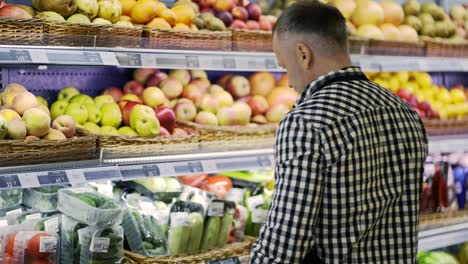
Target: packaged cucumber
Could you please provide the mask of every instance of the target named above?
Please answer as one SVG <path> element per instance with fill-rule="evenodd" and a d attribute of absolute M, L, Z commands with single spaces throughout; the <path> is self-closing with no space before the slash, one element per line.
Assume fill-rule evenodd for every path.
<path fill-rule="evenodd" d="M 139 179 L 128 183 L 131 188 L 145 196 L 150 197 L 150 198 L 168 203 L 172 202 L 174 198 L 176 198 L 180 195 L 182 191 L 182 187 L 178 181 L 173 178 L 169 178 L 156 177 L 152 178 Z"/>
<path fill-rule="evenodd" d="M 87 227 L 87 225 L 76 220 L 70 217 L 63 215 L 61 219 L 61 248 L 60 253 L 61 259 L 61 263 L 74 264 L 80 264 L 80 257 L 81 247 L 79 241 L 78 231 L 83 228 Z"/>
<path fill-rule="evenodd" d="M 48 186 L 46 187 L 32 188 L 28 189 L 24 189 L 23 198 L 23 204 L 28 206 L 41 212 L 52 212 L 57 210 L 58 190 L 63 188 L 66 186 Z"/>
<path fill-rule="evenodd" d="M 155 203 L 149 198 L 140 196 L 140 195 L 131 194 L 127 196 L 127 208 L 126 208 L 122 225 L 127 242 L 129 247 L 132 252 L 147 256 L 158 256 L 167 254 L 166 239 L 166 234 L 169 211 L 168 207 L 165 209 L 160 207 L 156 207 Z"/>
<path fill-rule="evenodd" d="M 200 204 L 189 202 L 177 201 L 171 206 L 171 210 L 169 222 L 168 238 L 167 240 L 168 248 L 170 255 L 185 253 L 192 253 L 196 252 L 200 249 L 200 245 L 202 238 L 204 226 L 203 212 L 203 208 Z"/>
<path fill-rule="evenodd" d="M 247 208 L 243 206 L 245 198 L 246 190 L 239 188 L 231 188 L 229 192 L 226 195 L 226 200 L 236 202 L 236 208 L 234 216 L 234 224 L 231 229 L 230 233 L 230 237 L 228 242 L 242 242 L 245 236 L 245 232 L 248 216 L 249 214 Z"/>
<path fill-rule="evenodd" d="M 97 228 L 89 226 L 85 228 L 78 230 L 78 237 L 81 249 L 80 256 L 80 264 L 120 264 L 123 260 L 123 251 L 124 235 L 122 227 L 119 225 L 115 225 L 102 228 Z"/>
<path fill-rule="evenodd" d="M 20 231 L 15 235 L 13 249 L 13 259 L 12 264 L 31 264 L 38 263 L 59 264 L 59 259 L 57 247 L 59 242 L 58 234 L 52 233 L 40 231 Z"/>
<path fill-rule="evenodd" d="M 213 249 L 213 248 L 222 247 L 228 242 L 230 231 L 233 224 L 235 208 L 235 203 L 233 202 L 222 200 L 213 200 L 210 204 L 206 215 L 205 222 L 204 232 L 201 247 L 202 250 Z"/>
<path fill-rule="evenodd" d="M 266 220 L 272 197 L 272 191 L 268 190 L 269 189 L 264 188 L 262 193 L 252 196 L 251 197 L 249 192 L 247 192 L 246 197 L 246 206 L 249 211 L 245 233 L 247 235 L 254 236 L 258 236 L 260 229 L 262 225 Z"/>
<path fill-rule="evenodd" d="M 210 201 L 217 198 L 216 195 L 206 192 L 200 189 L 185 185 L 184 185 L 182 189 L 182 192 L 179 197 L 178 200 L 190 202 L 197 203 L 203 206 L 204 211 L 204 215 L 205 214 L 208 208 Z"/>
<path fill-rule="evenodd" d="M 64 214 L 82 222 L 86 223 L 91 226 L 99 227 L 120 224 L 123 216 L 123 210 L 120 204 L 112 199 L 101 194 L 91 189 L 85 188 L 65 188 L 58 191 L 58 210 Z"/>
<path fill-rule="evenodd" d="M 5 216 L 5 213 L 13 208 L 17 207 L 22 204 L 22 200 L 23 194 L 22 189 L 12 189 L 10 190 L 0 190 L 0 216 Z"/>

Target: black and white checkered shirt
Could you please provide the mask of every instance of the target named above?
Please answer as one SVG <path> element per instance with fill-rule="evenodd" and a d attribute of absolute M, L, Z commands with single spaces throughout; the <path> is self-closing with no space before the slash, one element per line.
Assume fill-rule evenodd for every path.
<path fill-rule="evenodd" d="M 282 121 L 278 130 L 275 148 L 275 190 L 267 221 L 261 230 L 261 236 L 252 248 L 250 262 L 266 264 L 277 263 L 366 263 L 414 263 L 416 258 L 420 191 L 422 184 L 423 164 L 427 154 L 427 141 L 423 124 L 413 109 L 387 90 L 369 81 L 358 67 L 350 67 L 321 76 L 310 84 L 300 97 L 295 107 Z"/>

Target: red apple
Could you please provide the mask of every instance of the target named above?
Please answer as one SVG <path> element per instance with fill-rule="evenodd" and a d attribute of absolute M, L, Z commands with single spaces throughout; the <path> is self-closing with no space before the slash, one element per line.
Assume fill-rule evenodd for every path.
<path fill-rule="evenodd" d="M 250 90 L 251 88 L 248 79 L 243 76 L 239 75 L 235 75 L 237 76 L 232 77 L 229 82 L 226 88 L 227 91 L 233 95 L 233 97 L 238 98 L 249 95 L 250 94 Z"/>
<path fill-rule="evenodd" d="M 176 70 L 171 70 L 169 73 L 169 77 L 172 77 L 180 81 L 183 86 L 187 85 L 190 81 L 191 80 L 191 76 L 189 71 L 184 69 L 174 69 Z"/>
<path fill-rule="evenodd" d="M 129 126 L 130 124 L 130 118 L 131 112 L 136 105 L 139 105 L 139 103 L 130 101 L 127 101 L 127 102 L 123 108 L 122 111 L 122 118 L 125 125 Z"/>
<path fill-rule="evenodd" d="M 424 101 L 425 102 L 422 102 L 418 104 L 418 108 L 427 113 L 431 111 L 432 111 L 432 107 L 431 106 L 428 102 Z"/>
<path fill-rule="evenodd" d="M 160 128 L 160 136 L 169 136 L 171 135 L 167 129 L 162 126 Z"/>
<path fill-rule="evenodd" d="M 404 89 L 399 89 L 396 93 L 397 96 L 404 100 L 408 100 L 411 94 L 409 93 L 410 92 Z"/>
<path fill-rule="evenodd" d="M 261 16 L 259 20 L 260 29 L 266 31 L 272 31 L 272 24 L 269 19 L 263 16 Z"/>
<path fill-rule="evenodd" d="M 224 11 L 231 11 L 234 6 L 234 1 L 232 0 L 216 0 L 213 7 L 214 7 L 215 10 L 219 12 Z"/>
<path fill-rule="evenodd" d="M 252 114 L 255 115 L 261 115 L 267 112 L 269 108 L 269 105 L 265 97 L 257 95 L 253 96 L 247 101 L 247 102 L 250 107 L 252 110 Z"/>
<path fill-rule="evenodd" d="M 215 114 L 218 110 L 219 106 L 219 104 L 218 100 L 214 97 L 208 94 L 206 94 L 202 96 L 198 105 L 201 110 L 204 111 L 211 112 Z"/>
<path fill-rule="evenodd" d="M 202 9 L 203 10 L 201 11 L 206 10 L 213 7 L 216 1 L 217 0 L 199 0 L 199 5 Z"/>
<path fill-rule="evenodd" d="M 264 115 L 256 115 L 254 116 L 253 116 L 251 120 L 253 123 L 260 124 L 264 124 L 268 123 L 268 121 Z"/>
<path fill-rule="evenodd" d="M 200 92 L 205 93 L 207 93 L 211 85 L 210 81 L 208 79 L 204 78 L 199 78 L 194 80 L 190 83 L 196 85 L 200 90 Z"/>
<path fill-rule="evenodd" d="M 294 89 L 285 87 L 280 87 L 273 89 L 273 91 L 268 95 L 267 99 L 270 106 L 271 107 L 278 104 L 283 104 L 289 107 L 289 109 L 292 109 L 299 96 L 299 95 Z"/>
<path fill-rule="evenodd" d="M 175 112 L 177 120 L 182 121 L 193 121 L 195 118 L 197 113 L 195 105 L 191 102 L 178 102 L 175 106 Z"/>
<path fill-rule="evenodd" d="M 235 19 L 232 23 L 230 27 L 233 29 L 248 29 L 246 23 L 241 20 Z"/>
<path fill-rule="evenodd" d="M 197 85 L 193 84 L 189 84 L 183 88 L 183 90 L 182 97 L 186 98 L 192 101 L 193 102 L 197 102 L 203 95 L 203 94 L 200 90 Z"/>
<path fill-rule="evenodd" d="M 246 7 L 247 10 L 249 15 L 249 19 L 255 20 L 259 20 L 260 17 L 262 12 L 260 6 L 258 4 L 254 3 L 249 3 Z"/>
<path fill-rule="evenodd" d="M 247 20 L 249 16 L 249 15 L 246 8 L 242 6 L 235 6 L 231 11 L 234 18 L 237 19 L 244 21 L 248 21 Z"/>
<path fill-rule="evenodd" d="M 407 102 L 411 107 L 416 108 L 418 107 L 418 103 L 417 98 L 415 95 L 411 94 L 407 100 Z"/>
<path fill-rule="evenodd" d="M 288 106 L 282 104 L 278 104 L 271 107 L 266 114 L 266 117 L 268 121 L 272 123 L 276 123 L 280 122 L 283 118 L 289 111 L 289 110 Z"/>
<path fill-rule="evenodd" d="M 224 23 L 226 27 L 228 27 L 232 24 L 233 18 L 233 16 L 230 12 L 226 11 L 221 11 L 216 13 L 216 17 L 220 19 Z"/>
<path fill-rule="evenodd" d="M 424 118 L 426 117 L 426 113 L 422 110 L 417 108 L 414 108 L 414 109 L 419 116 L 420 118 Z"/>
<path fill-rule="evenodd" d="M 275 16 L 271 15 L 268 15 L 264 17 L 267 18 L 270 22 L 272 26 L 273 27 L 274 27 L 276 23 L 278 18 Z"/>
<path fill-rule="evenodd" d="M 212 94 L 219 104 L 219 108 L 228 107 L 232 106 L 234 104 L 234 100 L 232 96 L 229 92 L 222 90 L 220 91 L 218 91 Z"/>
<path fill-rule="evenodd" d="M 142 68 L 138 68 L 133 72 L 133 76 L 134 80 L 142 84 L 145 84 L 148 78 L 149 77 L 154 74 L 160 70 L 152 69 Z"/>
<path fill-rule="evenodd" d="M 25 18 L 27 19 L 32 18 L 32 15 L 30 14 L 25 10 L 17 6 L 13 5 L 5 5 L 0 8 L 0 17 L 4 17 L 21 18 Z"/>
<path fill-rule="evenodd" d="M 166 107 L 158 107 L 160 108 L 155 108 L 156 116 L 158 119 L 160 123 L 160 125 L 166 129 L 171 133 L 173 132 L 176 124 L 176 116 L 175 112 L 171 109 Z"/>
<path fill-rule="evenodd" d="M 180 81 L 172 77 L 168 77 L 167 79 L 163 80 L 160 84 L 161 89 L 165 96 L 169 99 L 173 99 L 177 98 L 182 94 L 183 90 L 183 86 Z"/>
<path fill-rule="evenodd" d="M 211 13 L 209 14 L 215 15 L 215 11 L 211 8 L 209 7 L 205 7 L 200 10 L 200 14 L 207 13 Z M 204 0 L 200 0 L 202 1 Z"/>
<path fill-rule="evenodd" d="M 252 74 L 249 78 L 249 79 L 251 86 L 251 95 L 260 95 L 265 97 L 269 95 L 275 86 L 276 84 L 276 80 L 274 76 L 274 75 L 269 72 L 259 72 Z"/>
<path fill-rule="evenodd" d="M 205 125 L 209 125 L 214 126 L 218 125 L 218 120 L 215 114 L 211 112 L 202 111 L 198 113 L 195 119 L 195 122 L 199 124 Z"/>
<path fill-rule="evenodd" d="M 235 109 L 231 107 L 226 107 L 220 109 L 217 114 L 217 118 L 220 126 L 230 126 L 237 125 L 238 119 L 238 115 Z"/>
<path fill-rule="evenodd" d="M 165 99 L 166 98 L 164 93 L 157 87 L 147 87 L 143 92 L 142 96 L 143 102 L 144 104 L 149 106 L 152 107 L 156 107 L 160 106 L 164 103 Z"/>
<path fill-rule="evenodd" d="M 250 30 L 260 30 L 260 26 L 258 22 L 254 20 L 248 20 L 246 23 L 247 29 Z"/>
<path fill-rule="evenodd" d="M 188 136 L 189 134 L 188 132 L 183 129 L 179 128 L 175 128 L 172 134 L 174 136 Z"/>
<path fill-rule="evenodd" d="M 123 96 L 123 92 L 120 88 L 116 87 L 110 87 L 106 89 L 105 89 L 103 93 L 105 95 L 107 94 L 112 96 L 115 102 L 117 102 L 121 100 L 119 99 Z"/>
<path fill-rule="evenodd" d="M 136 81 L 130 81 L 125 84 L 123 89 L 125 94 L 134 94 L 140 96 L 143 91 L 144 88 L 142 84 Z"/>
<path fill-rule="evenodd" d="M 158 72 L 154 74 L 150 76 L 149 76 L 146 82 L 146 87 L 153 86 L 159 87 L 160 83 L 164 80 L 168 78 L 168 76 L 166 73 L 162 72 Z"/>
<path fill-rule="evenodd" d="M 226 74 L 228 75 L 223 75 L 222 77 L 218 79 L 217 84 L 224 88 L 226 88 L 229 81 L 234 75 L 230 74 Z"/>

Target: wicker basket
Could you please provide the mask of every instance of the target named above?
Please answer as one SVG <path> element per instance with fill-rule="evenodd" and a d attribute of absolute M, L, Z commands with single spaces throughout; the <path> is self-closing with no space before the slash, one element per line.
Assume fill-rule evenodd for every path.
<path fill-rule="evenodd" d="M 250 51 L 271 52 L 272 50 L 272 31 L 250 30 L 233 30 L 232 36 L 233 46 L 233 50 L 240 51 Z"/>
<path fill-rule="evenodd" d="M 0 20 L 0 44 L 11 45 L 11 44 L 26 45 L 42 45 L 43 43 L 44 22 L 39 19 L 17 19 L 13 18 L 1 17 Z"/>
<path fill-rule="evenodd" d="M 219 260 L 227 258 L 243 256 L 249 255 L 250 249 L 252 245 L 256 238 L 250 237 L 246 237 L 244 242 L 229 244 L 222 248 L 205 251 L 195 254 L 188 254 L 172 256 L 151 257 L 147 257 L 126 251 L 125 252 L 125 259 L 126 263 L 151 264 L 167 264 L 171 263 L 186 264 L 201 264 L 207 261 Z"/>
<path fill-rule="evenodd" d="M 204 30 L 196 31 L 183 31 L 167 30 L 144 28 L 143 31 L 143 37 L 148 38 L 147 43 L 143 44 L 148 48 L 165 49 L 177 49 L 200 50 L 210 50 L 231 51 L 231 31 L 208 31 Z"/>
<path fill-rule="evenodd" d="M 48 140 L 22 141 L 24 140 L 0 140 L 0 166 L 8 166 L 27 165 L 45 163 L 63 162 L 70 161 L 87 160 L 97 158 L 96 145 L 96 136 L 84 134 L 77 130 L 76 136 L 78 137 L 60 141 Z"/>
<path fill-rule="evenodd" d="M 187 122 L 186 124 L 197 129 L 200 134 L 200 141 L 202 142 L 217 141 L 221 140 L 225 142 L 232 140 L 254 139 L 263 138 L 274 138 L 277 127 L 277 125 L 275 124 L 260 125 L 252 127 L 242 126 L 214 126 L 202 125 L 191 122 Z"/>
<path fill-rule="evenodd" d="M 58 46 L 77 46 L 92 47 L 96 46 L 97 42 L 97 36 L 102 25 L 90 24 L 73 23 L 65 22 L 61 22 L 45 21 L 45 28 L 44 32 L 48 34 L 45 37 L 47 45 Z"/>
<path fill-rule="evenodd" d="M 131 28 L 112 25 L 101 25 L 98 30 L 97 43 L 97 47 L 121 47 L 136 48 L 141 46 L 141 38 L 143 29 L 140 27 Z"/>
<path fill-rule="evenodd" d="M 360 55 L 367 54 L 370 43 L 369 45 L 370 40 L 369 39 L 352 36 L 351 35 L 348 39 L 349 52 L 353 54 L 362 54 Z"/>
<path fill-rule="evenodd" d="M 463 134 L 468 133 L 468 119 L 450 119 L 446 120 L 430 119 L 423 119 L 424 126 L 428 135 L 442 135 L 459 134 Z"/>
<path fill-rule="evenodd" d="M 416 42 L 402 41 L 398 41 L 376 40 L 372 39 L 369 43 L 368 54 L 375 55 L 413 56 L 425 56 L 425 43 L 422 41 Z"/>
<path fill-rule="evenodd" d="M 460 42 L 451 42 L 444 40 L 438 40 L 426 38 L 424 40 L 426 44 L 426 55 L 432 57 L 468 57 L 468 41 Z"/>
<path fill-rule="evenodd" d="M 468 222 L 468 209 L 463 209 L 461 210 L 453 210 L 445 212 L 439 212 L 423 214 L 420 215 L 420 230 L 425 230 L 444 226 L 457 224 L 464 223 Z"/>

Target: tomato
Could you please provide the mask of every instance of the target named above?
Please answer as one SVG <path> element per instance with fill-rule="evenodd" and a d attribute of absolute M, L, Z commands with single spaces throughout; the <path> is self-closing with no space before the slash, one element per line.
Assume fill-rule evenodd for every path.
<path fill-rule="evenodd" d="M 37 257 L 40 258 L 46 258 L 51 254 L 48 252 L 40 252 L 40 243 L 41 237 L 49 237 L 50 235 L 46 233 L 37 233 L 29 240 L 27 245 L 26 252 L 31 256 Z"/>
<path fill-rule="evenodd" d="M 14 252 L 14 247 L 16 234 L 11 234 L 7 236 L 7 245 L 6 243 L 5 253 L 10 255 L 13 256 Z"/>
<path fill-rule="evenodd" d="M 14 262 L 13 255 L 9 254 L 5 254 L 4 257 L 4 262 L 2 263 L 7 264 L 14 264 Z"/>
<path fill-rule="evenodd" d="M 224 198 L 224 196 L 232 187 L 232 182 L 230 178 L 225 176 L 217 175 L 213 176 L 208 177 L 207 181 L 207 185 L 208 191 L 209 191 L 215 194 L 220 198 Z"/>
<path fill-rule="evenodd" d="M 180 181 L 184 184 L 191 186 L 196 187 L 208 178 L 208 175 L 206 174 L 199 174 L 199 175 L 181 176 L 179 178 Z"/>

